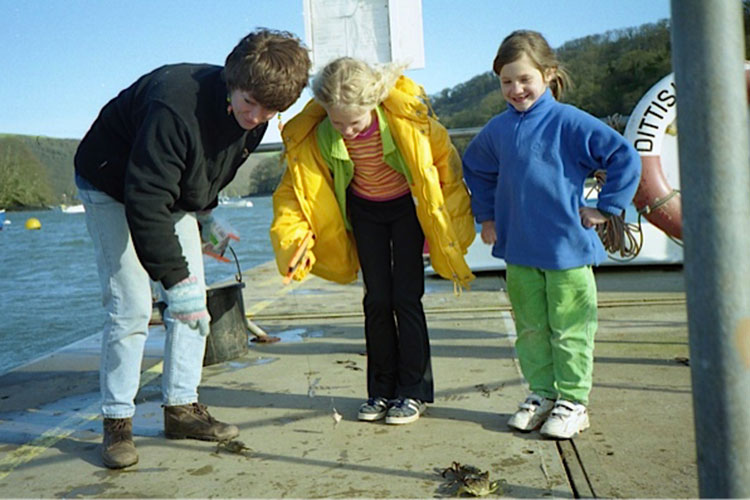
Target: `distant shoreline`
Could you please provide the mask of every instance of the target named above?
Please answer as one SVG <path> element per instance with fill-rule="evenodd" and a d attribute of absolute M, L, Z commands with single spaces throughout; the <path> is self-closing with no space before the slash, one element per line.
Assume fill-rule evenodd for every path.
<path fill-rule="evenodd" d="M 44 211 L 51 211 L 59 209 L 59 205 L 50 206 L 46 206 L 35 206 L 7 207 L 3 209 L 8 213 L 19 213 L 23 212 Z M 241 198 L 244 199 L 251 200 L 255 198 L 263 198 L 272 196 L 272 192 L 267 193 L 262 193 L 242 196 Z"/>

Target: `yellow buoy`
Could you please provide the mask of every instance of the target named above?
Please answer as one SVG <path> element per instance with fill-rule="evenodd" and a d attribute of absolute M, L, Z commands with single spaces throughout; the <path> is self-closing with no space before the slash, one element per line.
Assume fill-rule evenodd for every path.
<path fill-rule="evenodd" d="M 25 228 L 29 230 L 37 230 L 41 229 L 41 222 L 36 218 L 32 217 L 32 218 L 27 219 L 25 224 Z"/>

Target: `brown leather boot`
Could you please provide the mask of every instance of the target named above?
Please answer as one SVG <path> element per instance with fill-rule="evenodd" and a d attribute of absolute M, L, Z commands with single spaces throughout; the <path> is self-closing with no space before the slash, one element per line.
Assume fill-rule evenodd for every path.
<path fill-rule="evenodd" d="M 205 405 L 198 403 L 174 406 L 164 406 L 164 425 L 166 437 L 170 439 L 181 439 L 188 438 L 209 441 L 220 441 L 231 440 L 239 435 L 239 430 L 236 426 L 219 422 L 210 415 Z"/>
<path fill-rule="evenodd" d="M 133 465 L 138 462 L 138 457 L 132 436 L 132 418 L 104 418 L 103 423 L 103 433 L 102 456 L 103 461 L 106 467 L 113 469 L 119 469 Z"/>

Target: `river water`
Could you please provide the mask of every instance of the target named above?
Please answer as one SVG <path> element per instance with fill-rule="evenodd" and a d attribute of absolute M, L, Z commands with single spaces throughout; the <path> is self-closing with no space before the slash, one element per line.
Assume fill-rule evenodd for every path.
<path fill-rule="evenodd" d="M 10 221 L 0 232 L 0 374 L 47 355 L 78 340 L 96 334 L 101 330 L 105 316 L 101 303 L 101 294 L 91 240 L 85 226 L 85 214 L 65 214 L 58 210 L 29 212 L 6 212 L 6 219 Z M 214 213 L 228 222 L 241 235 L 241 240 L 232 244 L 243 272 L 273 259 L 273 253 L 268 234 L 272 213 L 270 197 L 254 197 L 252 207 L 219 206 Z M 234 263 L 228 264 L 205 257 L 206 280 L 209 284 L 232 279 L 238 269 Z M 29 218 L 37 218 L 41 224 L 41 230 L 26 230 L 25 225 Z"/>

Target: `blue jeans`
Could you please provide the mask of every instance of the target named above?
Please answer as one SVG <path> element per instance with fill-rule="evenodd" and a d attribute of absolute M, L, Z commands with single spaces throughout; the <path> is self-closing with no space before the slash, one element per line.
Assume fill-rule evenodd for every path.
<path fill-rule="evenodd" d="M 86 224 L 93 241 L 105 309 L 107 316 L 102 337 L 102 349 L 100 366 L 101 412 L 105 418 L 131 418 L 135 412 L 134 400 L 139 388 L 142 358 L 152 311 L 152 294 L 151 281 L 136 254 L 126 219 L 124 205 L 77 177 L 78 193 L 85 207 Z M 166 334 L 162 380 L 162 400 L 164 405 L 182 405 L 197 402 L 197 389 L 200 382 L 206 340 L 199 331 L 169 317 L 168 310 L 165 318 Z M 197 277 L 199 283 L 205 283 L 200 237 L 194 214 L 181 212 L 174 214 L 175 230 L 183 250 L 191 275 Z"/>

